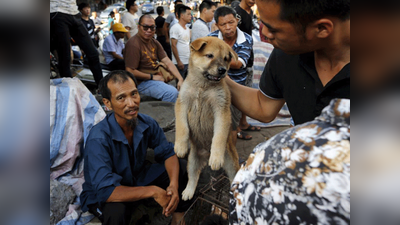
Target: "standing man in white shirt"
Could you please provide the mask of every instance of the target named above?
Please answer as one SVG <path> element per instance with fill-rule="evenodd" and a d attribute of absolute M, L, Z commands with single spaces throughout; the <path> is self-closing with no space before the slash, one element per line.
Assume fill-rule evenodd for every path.
<path fill-rule="evenodd" d="M 113 33 L 107 36 L 104 41 L 103 46 L 103 55 L 104 53 L 105 60 L 111 71 L 112 70 L 125 70 L 125 64 L 123 56 L 123 51 L 125 47 L 123 39 L 127 32 L 129 31 L 125 29 L 123 24 L 121 23 L 115 23 L 112 27 Z"/>
<path fill-rule="evenodd" d="M 138 17 L 136 13 L 138 10 L 138 6 L 135 2 L 135 0 L 127 0 L 126 3 L 126 7 L 128 11 L 128 12 L 124 14 L 121 20 L 122 23 L 129 32 L 127 33 L 125 39 L 125 43 L 131 37 L 132 37 L 137 34 L 138 30 L 137 21 L 138 21 Z"/>
<path fill-rule="evenodd" d="M 199 19 L 193 24 L 192 31 L 191 42 L 192 42 L 198 38 L 204 37 L 208 35 L 211 31 L 209 25 L 208 27 L 208 23 L 212 22 L 212 21 L 214 17 L 214 13 L 216 9 L 216 5 L 215 3 L 208 0 L 204 0 L 200 5 L 199 9 L 200 15 Z"/>
<path fill-rule="evenodd" d="M 190 44 L 191 30 L 185 26 L 191 21 L 191 9 L 187 6 L 183 5 L 177 8 L 177 15 L 179 22 L 171 28 L 170 33 L 171 44 L 172 52 L 172 61 L 177 67 L 182 77 L 185 79 L 188 66 L 189 59 L 190 53 Z"/>
<path fill-rule="evenodd" d="M 166 42 L 169 43 L 170 43 L 169 34 L 169 32 L 172 26 L 172 24 L 176 18 L 175 13 L 177 9 L 177 5 L 183 4 L 182 0 L 176 0 L 174 3 L 174 12 L 171 11 L 171 12 L 167 17 L 164 23 L 164 28 L 166 31 Z"/>

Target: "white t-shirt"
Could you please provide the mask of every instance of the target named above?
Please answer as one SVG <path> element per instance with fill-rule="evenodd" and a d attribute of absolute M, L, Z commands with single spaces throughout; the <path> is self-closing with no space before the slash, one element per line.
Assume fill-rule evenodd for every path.
<path fill-rule="evenodd" d="M 180 59 L 183 64 L 188 64 L 190 55 L 190 29 L 186 27 L 185 26 L 186 30 L 178 23 L 173 26 L 170 30 L 170 39 L 174 39 L 178 40 L 177 45 L 178 54 Z M 173 53 L 172 56 L 172 61 L 174 64 L 178 64 Z"/>
<path fill-rule="evenodd" d="M 131 37 L 132 37 L 137 34 L 138 30 L 137 24 L 138 20 L 138 17 L 135 13 L 134 15 L 129 12 L 126 12 L 123 16 L 121 20 L 122 24 L 126 27 L 130 27 L 130 31 Z"/>
<path fill-rule="evenodd" d="M 200 19 L 200 18 L 198 19 L 197 19 L 193 25 L 192 30 L 191 42 L 192 42 L 197 39 L 203 37 L 207 36 L 210 32 L 210 30 L 207 23 Z"/>

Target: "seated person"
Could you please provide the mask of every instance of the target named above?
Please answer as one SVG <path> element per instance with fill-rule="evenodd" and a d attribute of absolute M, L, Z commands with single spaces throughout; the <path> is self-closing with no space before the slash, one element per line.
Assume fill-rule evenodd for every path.
<path fill-rule="evenodd" d="M 113 33 L 107 36 L 104 41 L 103 46 L 103 54 L 105 58 L 106 64 L 109 66 L 110 70 L 124 70 L 125 68 L 125 64 L 123 56 L 123 51 L 125 47 L 124 40 L 123 38 L 128 31 L 125 28 L 122 23 L 117 23 L 112 26 Z"/>
<path fill-rule="evenodd" d="M 155 24 L 155 20 L 150 14 L 145 14 L 140 17 L 138 27 L 139 27 L 138 32 L 135 36 L 131 37 L 126 44 L 125 55 L 125 69 L 133 74 L 138 80 L 138 89 L 140 93 L 167 102 L 176 102 L 178 91 L 183 83 L 183 79 L 176 67 L 168 57 L 159 42 L 154 39 L 154 35 L 156 27 Z M 174 77 L 178 79 L 177 88 L 170 85 L 166 84 L 162 74 L 155 69 L 159 66 L 159 61 L 166 65 L 167 69 Z"/>
<path fill-rule="evenodd" d="M 168 216 L 172 215 L 172 224 L 176 224 L 182 218 L 184 213 L 189 208 L 191 201 L 181 201 L 181 194 L 187 183 L 187 177 L 185 161 L 179 160 L 174 152 L 174 145 L 167 141 L 163 131 L 154 119 L 146 115 L 139 113 L 140 97 L 137 87 L 138 85 L 135 77 L 127 71 L 120 70 L 111 72 L 101 80 L 99 90 L 102 95 L 104 104 L 115 112 L 108 115 L 100 122 L 92 128 L 86 141 L 84 153 L 84 171 L 85 181 L 80 199 L 83 211 L 88 211 L 99 217 L 103 224 L 129 224 L 132 212 L 138 205 L 137 201 L 152 198 L 163 208 L 163 215 Z M 148 148 L 154 149 L 154 156 L 156 163 L 152 164 L 145 160 Z"/>

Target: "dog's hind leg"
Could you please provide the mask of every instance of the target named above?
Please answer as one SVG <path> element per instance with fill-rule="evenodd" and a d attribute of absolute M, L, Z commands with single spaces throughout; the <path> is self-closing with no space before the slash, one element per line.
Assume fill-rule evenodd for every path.
<path fill-rule="evenodd" d="M 180 98 L 178 98 L 175 107 L 176 129 L 175 141 L 175 145 L 174 149 L 177 156 L 181 158 L 185 157 L 188 151 L 189 135 L 188 114 L 188 104 L 182 104 Z"/>
<path fill-rule="evenodd" d="M 236 174 L 239 169 L 239 160 L 237 150 L 235 146 L 231 141 L 231 135 L 229 138 L 229 141 L 227 145 L 228 147 L 226 152 L 225 153 L 225 161 L 223 167 L 230 180 L 230 182 L 231 184 Z"/>
<path fill-rule="evenodd" d="M 207 162 L 207 155 L 200 153 L 196 147 L 191 141 L 191 149 L 189 154 L 187 167 L 188 175 L 188 183 L 185 189 L 182 193 L 182 199 L 185 201 L 193 198 L 198 182 L 200 174 L 203 168 L 206 166 Z"/>

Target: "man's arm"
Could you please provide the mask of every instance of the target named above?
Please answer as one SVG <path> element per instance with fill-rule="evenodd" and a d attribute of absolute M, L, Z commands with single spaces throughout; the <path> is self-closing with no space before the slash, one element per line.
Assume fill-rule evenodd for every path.
<path fill-rule="evenodd" d="M 240 60 L 236 60 L 232 58 L 232 60 L 230 64 L 230 69 L 240 69 L 242 66 L 243 65 L 241 61 Z"/>
<path fill-rule="evenodd" d="M 244 86 L 237 83 L 232 80 L 227 76 L 225 79 L 229 87 L 231 94 L 232 100 L 232 104 L 236 107 L 242 112 L 250 117 L 263 122 L 271 122 L 277 115 L 285 102 L 285 99 L 277 99 L 277 100 L 269 98 L 263 94 L 260 90 L 255 89 Z"/>
<path fill-rule="evenodd" d="M 166 191 L 159 187 L 155 186 L 132 187 L 128 186 L 121 186 L 123 185 L 115 187 L 115 188 L 109 197 L 106 202 L 132 202 L 140 200 L 149 198 L 153 198 L 163 209 L 164 212 L 166 208 L 171 199 L 171 195 L 167 195 L 167 191 Z M 179 177 L 179 171 L 178 174 Z M 179 164 L 178 167 L 179 169 Z M 178 200 L 179 202 L 179 197 Z"/>
<path fill-rule="evenodd" d="M 108 52 L 116 59 L 120 59 L 124 60 L 124 58 L 116 53 L 117 52 Z"/>
<path fill-rule="evenodd" d="M 176 209 L 178 205 L 179 201 L 179 195 L 178 191 L 179 185 L 179 161 L 176 155 L 173 155 L 165 161 L 165 167 L 167 171 L 170 181 L 170 183 L 166 190 L 167 194 L 167 195 L 171 197 L 171 199 L 165 211 L 165 216 L 168 216 L 172 214 Z"/>
<path fill-rule="evenodd" d="M 166 65 L 168 69 L 172 74 L 172 75 L 178 79 L 177 88 L 179 91 L 180 89 L 180 88 L 183 83 L 183 79 L 176 67 L 168 57 L 166 57 L 161 60 Z"/>
<path fill-rule="evenodd" d="M 131 73 L 138 79 L 145 80 L 149 80 L 151 79 L 151 75 L 129 67 L 126 67 L 125 70 Z M 153 80 L 160 81 L 164 82 L 164 79 L 162 75 L 158 72 L 154 74 L 153 75 Z"/>
<path fill-rule="evenodd" d="M 165 32 L 166 40 L 167 43 L 169 43 L 169 27 L 170 23 L 166 22 L 164 22 L 163 28 Z"/>
<path fill-rule="evenodd" d="M 179 57 L 178 51 L 177 48 L 177 44 L 178 40 L 174 38 L 172 38 L 171 41 L 172 46 L 171 44 L 172 51 L 175 57 L 178 67 L 178 68 L 182 70 L 184 67 L 184 65 L 181 61 Z"/>

